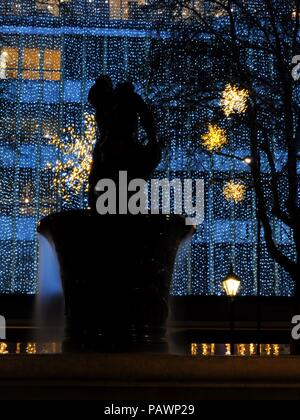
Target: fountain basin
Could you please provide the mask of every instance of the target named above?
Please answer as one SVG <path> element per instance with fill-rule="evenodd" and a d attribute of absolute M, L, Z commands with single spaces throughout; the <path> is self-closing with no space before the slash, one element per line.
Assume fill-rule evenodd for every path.
<path fill-rule="evenodd" d="M 59 263 L 62 287 L 64 294 L 68 336 L 73 340 L 83 343 L 94 343 L 98 340 L 125 342 L 130 341 L 156 341 L 164 335 L 164 328 L 168 313 L 167 301 L 177 250 L 182 240 L 193 230 L 185 224 L 185 219 L 179 216 L 149 215 L 112 215 L 100 216 L 92 211 L 69 211 L 50 215 L 41 221 L 38 227 L 39 234 L 53 244 Z"/>

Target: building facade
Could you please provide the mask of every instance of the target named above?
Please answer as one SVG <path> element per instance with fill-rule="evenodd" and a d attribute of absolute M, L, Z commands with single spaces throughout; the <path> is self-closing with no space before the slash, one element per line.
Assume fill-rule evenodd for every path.
<path fill-rule="evenodd" d="M 147 0 L 0 0 L 1 25 L 0 32 L 0 174 L 0 292 L 30 294 L 38 292 L 38 249 L 36 227 L 41 218 L 57 210 L 86 207 L 86 199 L 83 189 L 79 187 L 62 194 L 59 188 L 65 177 L 63 166 L 57 166 L 57 162 L 65 160 L 65 149 L 57 144 L 66 144 L 71 140 L 91 143 L 94 132 L 88 120 L 92 112 L 87 103 L 87 92 L 99 74 L 106 73 L 111 75 L 115 83 L 127 79 L 134 81 L 138 91 L 155 107 L 157 99 L 163 97 L 166 84 L 164 77 L 155 87 L 150 84 L 151 75 L 150 60 L 153 48 L 163 48 L 163 40 L 169 34 L 156 30 L 156 22 L 162 17 L 148 10 Z M 257 238 L 257 218 L 253 191 L 248 191 L 245 202 L 234 205 L 227 203 L 222 194 L 223 183 L 210 181 L 238 173 L 245 181 L 249 181 L 249 168 L 241 161 L 229 164 L 220 157 L 215 158 L 212 168 L 210 159 L 198 151 L 191 154 L 190 129 L 196 121 L 204 124 L 209 114 L 194 112 L 186 119 L 177 103 L 166 106 L 161 103 L 156 109 L 160 135 L 166 146 L 163 160 L 157 171 L 157 177 L 183 177 L 204 178 L 206 182 L 205 221 L 198 229 L 192 240 L 183 244 L 177 258 L 172 291 L 176 295 L 196 294 L 209 295 L 221 295 L 221 279 L 228 273 L 231 262 L 243 280 L 243 295 L 257 294 L 258 271 L 262 271 L 261 288 L 263 295 L 291 295 L 292 285 L 287 275 L 269 257 L 263 243 L 258 259 Z M 278 225 L 278 241 L 289 250 L 290 242 L 284 230 Z M 239 141 L 238 155 L 247 154 L 247 138 Z M 199 2 L 199 7 L 208 12 L 207 3 Z"/>

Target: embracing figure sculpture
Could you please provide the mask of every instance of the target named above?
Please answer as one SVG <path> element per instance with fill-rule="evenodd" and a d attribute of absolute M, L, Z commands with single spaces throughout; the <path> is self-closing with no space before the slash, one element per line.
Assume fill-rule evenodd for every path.
<path fill-rule="evenodd" d="M 153 113 L 142 97 L 135 92 L 134 84 L 127 82 L 121 83 L 114 88 L 111 78 L 103 75 L 99 77 L 89 93 L 89 101 L 96 111 L 96 119 L 99 130 L 99 136 L 94 149 L 92 166 L 89 181 L 89 206 L 94 209 L 97 198 L 95 188 L 99 179 L 108 178 L 113 180 L 118 184 L 119 171 L 127 171 L 129 180 L 135 178 L 148 179 L 161 160 L 161 149 L 157 137 Z M 144 130 L 148 140 L 147 144 L 142 144 L 139 139 L 140 127 Z"/>
<path fill-rule="evenodd" d="M 116 351 L 143 348 L 153 351 L 165 349 L 166 345 L 165 333 L 168 314 L 168 298 L 176 255 L 180 243 L 186 236 L 191 234 L 191 226 L 186 225 L 184 217 L 177 215 L 151 214 L 111 214 L 99 215 L 95 210 L 97 199 L 96 186 L 101 179 L 111 179 L 119 186 L 119 173 L 126 170 L 128 180 L 139 178 L 147 181 L 161 160 L 161 149 L 157 138 L 153 114 L 143 99 L 136 93 L 133 85 L 127 82 L 119 84 L 115 89 L 109 76 L 101 76 L 90 90 L 89 101 L 96 111 L 96 119 L 99 129 L 99 136 L 94 149 L 92 166 L 89 181 L 89 201 L 91 209 L 67 211 L 49 215 L 39 223 L 41 261 L 46 261 L 45 267 L 49 267 L 49 255 L 52 255 L 53 265 L 57 264 L 58 282 L 63 288 L 66 332 L 65 346 L 76 349 L 92 351 Z M 144 145 L 140 135 L 141 127 L 146 134 L 147 140 Z M 45 272 L 45 278 L 52 282 L 53 278 L 48 276 L 48 270 L 40 270 L 41 275 Z M 39 283 L 47 283 L 42 276 Z"/>

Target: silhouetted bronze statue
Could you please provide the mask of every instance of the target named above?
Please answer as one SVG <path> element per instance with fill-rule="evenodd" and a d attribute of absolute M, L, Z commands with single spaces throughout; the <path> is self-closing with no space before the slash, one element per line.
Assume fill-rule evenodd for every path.
<path fill-rule="evenodd" d="M 97 183 L 100 179 L 107 178 L 113 179 L 117 184 L 119 171 L 128 171 L 128 180 L 136 178 L 148 179 L 161 160 L 161 150 L 157 138 L 153 114 L 150 108 L 141 97 L 135 91 L 133 84 L 126 82 L 119 84 L 114 90 L 111 79 L 107 76 L 101 76 L 96 83 L 91 89 L 89 95 L 89 101 L 96 111 L 96 119 L 99 129 L 100 137 L 97 142 L 94 150 L 92 167 L 89 182 L 89 205 L 94 209 L 96 200 L 95 187 Z M 139 142 L 139 121 L 147 136 L 148 142 L 145 146 Z"/>
<path fill-rule="evenodd" d="M 96 118 L 99 129 L 99 138 L 95 147 L 91 172 L 89 198 L 91 209 L 70 211 L 50 215 L 40 222 L 38 230 L 44 241 L 54 252 L 42 256 L 48 265 L 52 253 L 54 261 L 59 261 L 61 279 L 64 295 L 66 319 L 66 333 L 65 348 L 93 351 L 138 351 L 145 348 L 149 351 L 161 351 L 166 349 L 165 330 L 166 320 L 168 316 L 168 297 L 176 254 L 181 240 L 191 233 L 191 226 L 186 226 L 184 217 L 176 215 L 150 214 L 108 214 L 100 216 L 94 211 L 96 201 L 95 186 L 102 178 L 112 178 L 118 185 L 119 171 L 127 170 L 129 179 L 140 178 L 147 180 L 161 159 L 161 150 L 157 140 L 153 114 L 142 98 L 136 93 L 132 84 L 123 82 L 114 89 L 110 78 L 102 75 L 89 92 L 89 100 L 96 110 Z M 147 136 L 148 142 L 145 146 L 139 142 L 139 120 Z"/>

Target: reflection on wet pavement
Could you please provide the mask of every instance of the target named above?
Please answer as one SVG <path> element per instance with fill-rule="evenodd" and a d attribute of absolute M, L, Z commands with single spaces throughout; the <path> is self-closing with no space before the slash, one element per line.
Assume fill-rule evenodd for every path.
<path fill-rule="evenodd" d="M 17 343 L 0 342 L 0 355 L 7 355 L 26 354 L 30 355 L 49 354 L 60 354 L 66 351 L 62 342 L 40 343 L 33 342 Z M 234 355 L 242 357 L 245 356 L 256 356 L 258 355 L 270 357 L 277 357 L 290 355 L 290 346 L 286 344 L 258 344 L 251 343 L 249 344 L 234 344 Z M 231 356 L 231 344 L 201 343 L 191 343 L 190 350 L 185 353 L 188 355 L 201 357 L 210 356 Z"/>
<path fill-rule="evenodd" d="M 244 356 L 257 356 L 258 354 L 261 356 L 275 357 L 284 356 L 290 355 L 290 346 L 285 344 L 257 344 L 252 343 L 248 344 L 234 344 L 234 355 L 243 357 Z M 190 354 L 193 356 L 231 356 L 231 345 L 229 344 L 199 343 L 191 343 Z"/>
<path fill-rule="evenodd" d="M 62 353 L 62 343 L 36 343 L 32 342 L 24 343 L 14 343 L 0 342 L 0 355 L 17 354 L 58 354 Z"/>

